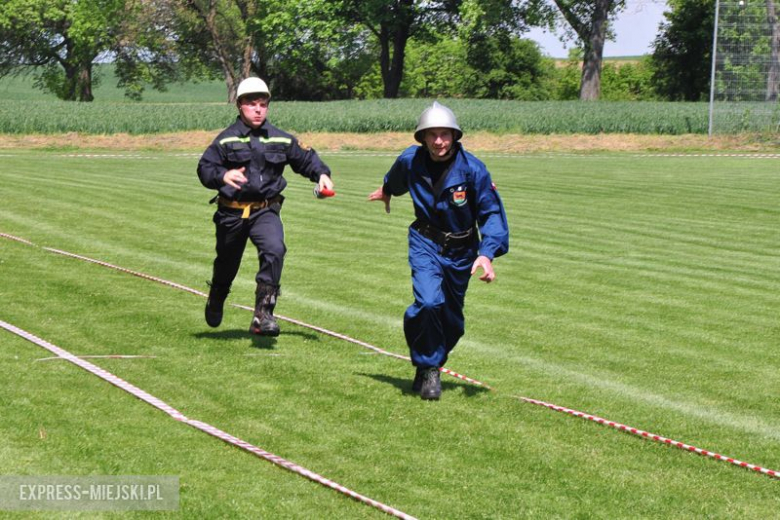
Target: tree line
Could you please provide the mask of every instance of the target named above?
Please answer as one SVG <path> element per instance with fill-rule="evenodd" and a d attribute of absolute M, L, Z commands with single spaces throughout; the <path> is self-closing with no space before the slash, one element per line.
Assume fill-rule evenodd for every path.
<path fill-rule="evenodd" d="M 660 26 L 653 53 L 639 62 L 619 65 L 603 60 L 604 41 L 613 37 L 610 26 L 629 0 L 13 0 L 5 0 L 0 7 L 0 75 L 33 74 L 35 85 L 66 100 L 93 101 L 92 89 L 100 79 L 94 76 L 96 62 L 113 61 L 119 86 L 130 99 L 141 99 L 146 88 L 165 90 L 169 84 L 182 81 L 219 79 L 225 82 L 227 100 L 232 102 L 236 84 L 244 77 L 256 75 L 268 80 L 276 99 L 321 101 L 326 100 L 413 97 L 450 97 L 531 100 L 582 99 L 635 99 L 702 100 L 708 96 L 715 0 L 670 0 L 665 22 Z M 564 66 L 543 55 L 536 43 L 522 36 L 532 27 L 546 27 L 568 38 L 575 46 Z M 768 20 L 774 13 L 774 0 L 765 0 Z M 773 48 L 776 58 L 780 37 Z"/>

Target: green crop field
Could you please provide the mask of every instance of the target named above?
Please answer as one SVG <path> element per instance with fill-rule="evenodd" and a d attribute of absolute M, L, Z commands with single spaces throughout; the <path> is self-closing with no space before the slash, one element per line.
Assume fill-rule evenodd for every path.
<path fill-rule="evenodd" d="M 78 254 L 205 291 L 214 249 L 211 195 L 194 175 L 198 154 L 81 154 L 5 151 L 0 158 L 0 232 L 26 239 L 34 245 L 0 238 L 0 319 L 78 355 L 141 355 L 154 357 L 89 360 L 183 412 L 417 518 L 772 518 L 780 506 L 776 479 L 520 401 L 525 396 L 587 412 L 771 469 L 780 469 L 780 352 L 780 225 L 777 158 L 624 155 L 483 157 L 505 202 L 511 230 L 511 253 L 495 261 L 497 280 L 489 285 L 473 280 L 466 302 L 467 331 L 447 367 L 493 386 L 492 392 L 444 374 L 442 400 L 426 403 L 412 393 L 410 364 L 285 321 L 278 339 L 258 339 L 247 333 L 251 312 L 231 307 L 221 328 L 210 330 L 202 320 L 204 298 L 115 270 L 52 253 L 43 246 Z M 40 361 L 51 353 L 5 330 L 0 330 L 0 475 L 177 475 L 182 486 L 179 512 L 125 513 L 121 517 L 220 518 L 387 518 L 385 514 L 195 430 L 64 360 Z M 311 183 L 290 172 L 283 214 L 288 252 L 277 313 L 350 336 L 405 356 L 401 318 L 412 297 L 406 255 L 406 227 L 413 218 L 408 197 L 394 199 L 391 214 L 366 199 L 391 164 L 392 154 L 325 154 L 333 170 L 338 196 L 321 202 L 311 195 Z M 252 306 L 256 261 L 250 245 L 229 302 Z M 12 516 L 52 518 L 52 512 Z"/>
<path fill-rule="evenodd" d="M 149 88 L 143 92 L 143 101 L 149 103 L 206 103 L 223 102 L 227 100 L 226 90 L 224 81 L 218 80 L 208 81 L 190 81 L 181 83 L 177 82 L 168 84 L 165 91 L 160 91 Z M 0 99 L 22 102 L 57 101 L 56 95 L 43 91 L 35 86 L 35 78 L 31 73 L 17 76 L 7 76 L 0 78 Z M 93 93 L 95 99 L 94 104 L 111 103 L 137 103 L 130 100 L 124 94 L 124 90 L 117 87 L 118 79 L 114 73 L 114 68 L 112 64 L 94 64 L 93 69 Z"/>
<path fill-rule="evenodd" d="M 537 134 L 573 134 L 627 133 L 676 135 L 707 132 L 707 105 L 699 103 L 627 102 L 535 102 L 441 99 L 458 114 L 459 124 L 473 132 Z M 235 118 L 236 108 L 225 103 L 80 103 L 57 101 L 24 103 L 0 99 L 0 134 L 53 134 L 71 132 L 94 134 L 151 134 L 197 130 L 220 130 Z M 280 127 L 297 132 L 349 132 L 364 133 L 394 131 L 411 132 L 421 111 L 432 103 L 430 99 L 400 99 L 394 100 L 338 101 L 313 103 L 273 101 L 273 122 Z"/>
<path fill-rule="evenodd" d="M 128 101 L 117 87 L 111 67 L 103 64 L 96 69 L 103 79 L 95 90 L 95 101 L 91 103 L 64 102 L 35 88 L 31 76 L 0 78 L 0 134 L 51 134 L 73 132 L 92 134 L 151 134 L 197 130 L 220 130 L 235 118 L 235 108 L 228 104 L 224 83 L 220 81 L 172 84 L 166 92 L 146 91 L 143 102 Z M 494 100 L 448 99 L 443 101 L 454 110 L 462 127 L 474 132 L 545 134 L 572 134 L 629 133 L 675 135 L 708 133 L 708 103 L 632 102 L 599 102 L 559 101 L 529 102 Z M 381 100 L 321 102 L 295 102 L 275 100 L 273 104 L 273 122 L 286 130 L 298 132 L 364 132 L 411 131 L 420 113 L 432 101 L 424 99 Z M 738 122 L 745 116 L 740 112 L 731 116 Z"/>

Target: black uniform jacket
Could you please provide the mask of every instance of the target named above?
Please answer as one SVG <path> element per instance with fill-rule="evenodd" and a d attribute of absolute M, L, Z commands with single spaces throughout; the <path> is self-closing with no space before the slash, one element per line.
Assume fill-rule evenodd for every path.
<path fill-rule="evenodd" d="M 261 201 L 279 195 L 285 188 L 287 183 L 282 174 L 285 166 L 289 164 L 295 172 L 317 183 L 321 174 L 330 175 L 330 170 L 320 159 L 314 150 L 302 146 L 294 136 L 277 128 L 266 121 L 258 128 L 253 130 L 238 117 L 236 122 L 221 132 L 206 150 L 200 159 L 197 170 L 200 181 L 207 188 L 219 190 L 219 195 L 228 199 L 243 202 Z M 246 167 L 244 174 L 249 181 L 239 190 L 222 183 L 224 172 L 242 167 Z"/>

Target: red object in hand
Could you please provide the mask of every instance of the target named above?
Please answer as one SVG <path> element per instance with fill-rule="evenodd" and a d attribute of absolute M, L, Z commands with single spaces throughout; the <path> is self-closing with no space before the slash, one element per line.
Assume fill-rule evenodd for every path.
<path fill-rule="evenodd" d="M 319 189 L 315 186 L 314 193 L 317 198 L 322 198 L 331 197 L 335 196 L 335 191 L 327 188 Z"/>

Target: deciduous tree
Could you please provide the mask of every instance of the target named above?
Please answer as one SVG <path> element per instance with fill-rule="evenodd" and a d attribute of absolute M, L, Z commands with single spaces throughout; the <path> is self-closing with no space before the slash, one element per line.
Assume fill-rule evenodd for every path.
<path fill-rule="evenodd" d="M 715 0 L 669 0 L 669 10 L 665 14 L 666 21 L 661 24 L 660 32 L 653 44 L 654 49 L 651 60 L 654 71 L 652 80 L 655 90 L 664 98 L 674 101 L 698 101 L 707 98 L 710 84 L 715 6 Z"/>
<path fill-rule="evenodd" d="M 217 77 L 216 70 L 225 81 L 228 101 L 234 103 L 236 88 L 241 79 L 248 77 L 253 69 L 253 63 L 260 64 L 263 60 L 257 56 L 263 51 L 254 46 L 262 29 L 258 21 L 262 19 L 261 4 L 260 0 L 173 0 L 175 4 L 177 21 L 176 30 L 178 37 L 178 51 L 182 58 L 182 63 L 189 76 L 202 77 Z M 264 70 L 254 70 L 256 74 L 264 76 Z"/>
<path fill-rule="evenodd" d="M 522 11 L 516 8 L 516 2 L 512 0 L 342 0 L 341 16 L 346 21 L 356 21 L 365 26 L 376 39 L 379 46 L 379 64 L 384 87 L 384 98 L 398 98 L 401 83 L 403 79 L 405 54 L 408 41 L 413 37 L 423 42 L 430 39 L 430 35 L 438 37 L 448 33 L 455 33 L 457 28 L 456 24 L 465 12 L 480 12 L 485 23 L 505 27 L 515 27 L 522 20 L 518 17 Z"/>
<path fill-rule="evenodd" d="M 124 11 L 125 0 L 6 0 L 0 4 L 0 74 L 17 74 L 30 70 L 30 66 L 36 66 L 36 83 L 41 87 L 54 93 L 62 100 L 93 101 L 93 64 L 98 56 L 114 47 Z"/>
<path fill-rule="evenodd" d="M 598 100 L 600 95 L 604 45 L 610 34 L 609 25 L 625 7 L 625 0 L 552 0 L 559 16 L 554 13 L 548 0 L 530 0 L 528 10 L 537 22 L 554 28 L 561 16 L 568 28 L 563 38 L 574 38 L 583 52 L 580 88 L 580 100 Z"/>

